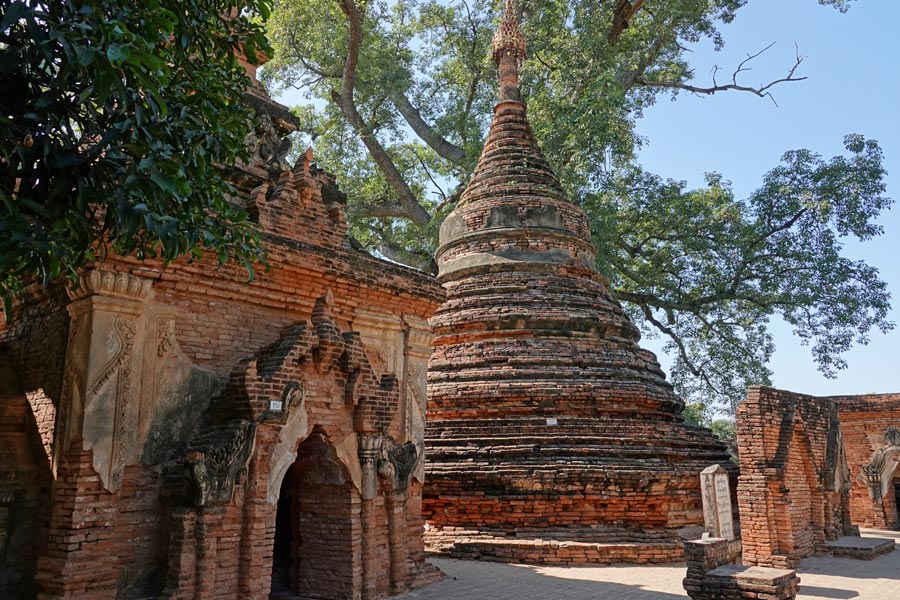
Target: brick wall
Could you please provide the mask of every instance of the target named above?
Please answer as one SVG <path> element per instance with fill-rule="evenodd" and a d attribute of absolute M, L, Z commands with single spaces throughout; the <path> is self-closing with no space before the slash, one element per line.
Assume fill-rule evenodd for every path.
<path fill-rule="evenodd" d="M 68 331 L 69 317 L 65 307 L 69 303 L 63 283 L 57 282 L 46 287 L 35 285 L 29 287 L 26 293 L 14 306 L 7 322 L 0 313 L 0 349 L 14 366 L 19 384 L 23 387 L 44 449 L 45 459 L 49 464 L 52 451 L 53 431 L 62 382 Z M 40 339 L 40 344 L 31 342 Z"/>
<path fill-rule="evenodd" d="M 36 420 L 26 393 L 8 357 L 0 354 L 0 598 L 5 590 L 20 590 L 27 595 L 34 593 L 33 581 L 36 562 L 47 527 L 46 519 L 50 482 L 49 466 L 39 430 L 41 426 Z"/>
<path fill-rule="evenodd" d="M 740 465 L 738 491 L 744 564 L 793 569 L 799 559 L 824 549 L 825 542 L 851 531 L 849 516 L 849 483 L 843 456 L 837 406 L 833 401 L 765 387 L 752 387 L 737 412 L 737 431 Z"/>
<path fill-rule="evenodd" d="M 876 449 L 885 445 L 884 438 L 885 432 L 891 427 L 900 427 L 900 394 L 880 394 L 878 395 L 836 396 L 828 398 L 837 404 L 851 473 L 850 511 L 853 521 L 860 526 L 893 529 L 900 528 L 900 520 L 897 515 L 896 499 L 892 484 L 900 480 L 900 472 L 895 471 L 888 492 L 879 504 L 875 499 L 861 467 L 870 462 Z"/>
<path fill-rule="evenodd" d="M 134 412 L 137 431 L 111 441 L 112 457 L 98 458 L 80 429 L 94 427 L 80 409 L 66 412 L 66 443 L 57 457 L 58 475 L 49 493 L 50 454 L 54 445 L 56 412 L 63 398 L 63 377 L 69 334 L 68 298 L 63 284 L 30 290 L 7 323 L 0 324 L 0 341 L 11 371 L 19 377 L 28 402 L 21 401 L 16 414 L 27 420 L 37 459 L 27 475 L 33 489 L 9 504 L 34 516 L 25 536 L 7 537 L 5 544 L 18 544 L 0 578 L 0 598 L 11 589 L 41 598 L 129 599 L 163 595 L 168 598 L 269 598 L 277 498 L 285 461 L 315 426 L 320 426 L 353 476 L 341 486 L 345 501 L 333 507 L 323 489 L 302 490 L 311 515 L 329 515 L 320 527 L 341 529 L 302 550 L 312 565 L 324 565 L 329 557 L 341 564 L 324 577 L 320 566 L 303 579 L 311 585 L 335 585 L 333 592 L 371 599 L 408 588 L 430 577 L 421 540 L 421 483 L 409 481 L 408 470 L 399 491 L 393 476 L 378 475 L 391 450 L 409 442 L 403 372 L 373 371 L 369 359 L 379 355 L 350 330 L 358 312 L 425 322 L 445 294 L 431 277 L 354 250 L 347 243 L 339 193 L 330 177 L 304 162 L 271 185 L 258 186 L 247 202 L 263 226 L 270 267 L 249 284 L 245 270 L 229 265 L 219 267 L 213 256 L 169 265 L 120 258 L 92 266 L 125 282 L 151 282 L 153 293 L 132 302 L 137 327 L 128 342 L 134 370 L 143 364 L 146 376 L 120 380 L 118 363 L 110 363 L 110 384 L 92 382 L 119 409 Z M 246 472 L 233 473 L 233 492 L 227 501 L 200 506 L 184 499 L 185 451 L 211 457 L 201 442 L 205 433 L 228 435 L 234 423 L 242 420 L 259 424 Z M 289 382 L 302 384 L 302 423 L 266 417 L 271 401 L 282 401 Z M 357 435 L 372 435 L 384 441 L 366 474 L 375 496 L 364 500 Z M 116 489 L 98 475 L 97 464 L 108 464 L 117 453 L 129 457 Z M 101 350 L 111 333 L 95 328 L 80 333 L 78 352 Z M 116 288 L 105 291 L 80 290 L 79 297 L 100 298 L 90 306 L 120 306 Z M 247 367 L 254 360 L 268 373 L 249 382 Z M 139 408 L 115 399 L 125 392 L 141 399 Z M 280 349 L 294 350 L 291 366 L 285 369 Z M 218 398 L 213 396 L 217 380 L 232 382 Z M 71 398 L 75 405 L 92 390 L 81 388 Z M 88 384 L 75 377 L 66 390 Z M 12 512 L 0 510 L 1 525 Z M 1 443 L 13 437 L 3 428 Z M 0 509 L 7 504 L 0 488 Z"/>

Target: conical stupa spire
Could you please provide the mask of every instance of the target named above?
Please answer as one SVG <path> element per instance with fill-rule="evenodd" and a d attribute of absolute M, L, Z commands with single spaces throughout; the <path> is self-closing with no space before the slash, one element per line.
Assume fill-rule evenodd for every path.
<path fill-rule="evenodd" d="M 506 0 L 505 10 L 492 41 L 493 59 L 499 69 L 499 96 L 484 148 L 470 180 L 457 205 L 461 207 L 472 202 L 486 202 L 490 204 L 519 205 L 538 195 L 542 204 L 559 202 L 570 204 L 556 176 L 538 145 L 527 117 L 527 109 L 519 89 L 518 69 L 526 54 L 526 40 L 520 28 L 514 0 Z M 568 232 L 585 239 L 579 244 L 590 248 L 589 233 L 586 218 L 579 216 L 567 221 L 564 228 L 568 230 L 577 223 L 576 231 Z M 586 262 L 593 263 L 593 249 L 584 254 Z M 455 236 L 441 234 L 442 244 Z"/>
<path fill-rule="evenodd" d="M 485 145 L 468 186 L 442 224 L 436 260 L 447 298 L 430 321 L 434 338 L 427 379 L 428 401 L 426 436 L 429 460 L 422 508 L 432 526 L 426 538 L 433 548 L 459 548 L 459 533 L 514 560 L 559 560 L 548 540 L 582 541 L 581 548 L 598 548 L 591 560 L 608 560 L 608 542 L 613 541 L 635 560 L 683 557 L 680 531 L 702 522 L 698 473 L 713 463 L 728 464 L 728 456 L 711 432 L 681 425 L 682 401 L 674 395 L 654 355 L 638 347 L 639 331 L 613 297 L 597 267 L 586 212 L 568 198 L 544 156 L 530 126 L 519 86 L 518 71 L 526 52 L 513 1 L 508 0 L 491 48 L 500 74 L 500 91 Z"/>
<path fill-rule="evenodd" d="M 526 56 L 526 40 L 521 31 L 514 0 L 506 0 L 503 16 L 492 40 L 492 59 L 499 68 L 500 82 L 499 100 L 521 101 L 519 86 L 518 68 Z"/>

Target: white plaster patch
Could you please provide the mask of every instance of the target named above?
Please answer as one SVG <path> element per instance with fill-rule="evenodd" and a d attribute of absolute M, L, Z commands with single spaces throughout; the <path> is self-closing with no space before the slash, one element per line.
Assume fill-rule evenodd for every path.
<path fill-rule="evenodd" d="M 338 458 L 345 466 L 355 487 L 360 491 L 362 490 L 362 470 L 359 462 L 358 445 L 357 436 L 351 433 L 334 446 Z"/>
<path fill-rule="evenodd" d="M 309 433 L 309 421 L 306 409 L 304 397 L 298 406 L 292 408 L 288 422 L 282 427 L 278 443 L 272 451 L 271 460 L 271 466 L 267 489 L 267 503 L 273 505 L 277 503 L 283 478 L 288 468 L 292 465 L 296 458 L 296 447 L 298 440 L 305 439 Z"/>

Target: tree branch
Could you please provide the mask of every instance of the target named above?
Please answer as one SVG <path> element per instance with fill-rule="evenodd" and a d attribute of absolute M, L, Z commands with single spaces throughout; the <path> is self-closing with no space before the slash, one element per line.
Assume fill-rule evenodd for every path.
<path fill-rule="evenodd" d="M 430 221 L 431 216 L 421 205 L 409 187 L 399 170 L 376 137 L 371 127 L 367 125 L 359 113 L 354 101 L 354 88 L 362 34 L 362 16 L 353 0 L 337 0 L 348 19 L 350 32 L 346 57 L 344 62 L 341 92 L 332 91 L 332 99 L 340 108 L 344 116 L 359 136 L 391 187 L 398 194 L 398 199 L 406 214 L 416 225 L 423 226 Z"/>
<path fill-rule="evenodd" d="M 391 100 L 415 133 L 441 157 L 456 164 L 461 163 L 465 157 L 465 150 L 451 143 L 435 132 L 433 128 L 425 122 L 417 108 L 413 106 L 405 94 L 395 89 L 391 89 Z"/>
<path fill-rule="evenodd" d="M 608 44 L 615 45 L 624 30 L 628 28 L 630 21 L 642 6 L 645 0 L 635 0 L 632 2 L 629 0 L 619 0 L 614 11 L 611 28 L 608 35 Z"/>
<path fill-rule="evenodd" d="M 424 255 L 389 243 L 382 239 L 378 245 L 378 251 L 383 255 L 391 260 L 407 265 L 411 266 L 426 273 L 437 274 L 437 264 L 430 255 Z"/>
<path fill-rule="evenodd" d="M 692 374 L 697 377 L 702 377 L 702 370 L 695 366 L 689 357 L 687 350 L 684 345 L 679 336 L 675 331 L 663 324 L 655 318 L 650 307 L 646 304 L 638 304 L 644 315 L 645 319 L 670 338 L 678 349 L 679 354 L 685 365 Z"/>
<path fill-rule="evenodd" d="M 732 90 L 748 92 L 761 97 L 768 97 L 777 105 L 771 93 L 771 88 L 780 83 L 806 80 L 808 77 L 796 77 L 795 72 L 803 60 L 798 51 L 794 64 L 785 77 L 774 80 L 764 85 L 756 87 L 740 84 L 736 81 L 741 72 L 751 70 L 745 66 L 773 46 L 774 42 L 755 54 L 749 54 L 738 66 L 732 74 L 731 83 L 723 84 L 718 84 L 715 77 L 718 67 L 713 68 L 713 85 L 706 87 L 701 87 L 678 81 L 663 81 L 647 80 L 643 76 L 639 76 L 634 79 L 635 85 L 642 85 L 648 87 L 658 87 L 683 90 L 699 95 L 712 95 L 718 92 Z"/>

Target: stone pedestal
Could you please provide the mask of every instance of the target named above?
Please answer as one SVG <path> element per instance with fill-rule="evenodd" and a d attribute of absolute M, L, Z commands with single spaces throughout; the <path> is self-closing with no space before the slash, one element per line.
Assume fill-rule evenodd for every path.
<path fill-rule="evenodd" d="M 796 597 L 800 579 L 793 570 L 728 564 L 729 545 L 727 540 L 719 537 L 685 542 L 685 557 L 687 564 L 687 573 L 682 585 L 693 600 L 743 600 L 747 598 L 765 598 L 769 600 L 788 600 Z"/>

